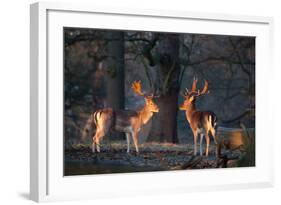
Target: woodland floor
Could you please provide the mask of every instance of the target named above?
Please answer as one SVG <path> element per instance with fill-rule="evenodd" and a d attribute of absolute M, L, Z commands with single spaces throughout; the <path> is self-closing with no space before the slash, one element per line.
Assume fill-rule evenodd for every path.
<path fill-rule="evenodd" d="M 100 153 L 92 153 L 92 152 L 89 146 L 78 146 L 65 150 L 65 159 L 64 176 L 75 175 L 99 174 L 118 173 L 141 172 L 150 171 L 181 170 L 184 169 L 193 169 L 216 168 L 215 146 L 211 143 L 208 157 L 204 156 L 193 157 L 193 144 L 180 144 L 182 145 L 167 143 L 146 143 L 139 146 L 139 153 L 137 154 L 132 144 L 130 153 L 126 153 L 126 143 L 121 141 L 108 144 L 102 144 Z"/>

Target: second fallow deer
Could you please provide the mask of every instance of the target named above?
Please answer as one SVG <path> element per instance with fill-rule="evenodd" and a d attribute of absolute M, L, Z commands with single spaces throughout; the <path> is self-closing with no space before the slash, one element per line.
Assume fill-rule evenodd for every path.
<path fill-rule="evenodd" d="M 159 112 L 158 106 L 154 103 L 153 99 L 153 95 L 145 95 L 141 90 L 141 86 L 140 82 L 135 81 L 132 85 L 133 91 L 137 94 L 144 97 L 145 103 L 143 107 L 139 111 L 133 110 L 115 110 L 111 108 L 106 108 L 98 110 L 92 114 L 88 120 L 84 129 L 84 134 L 88 132 L 89 129 L 94 123 L 96 127 L 96 131 L 93 137 L 92 150 L 94 153 L 95 151 L 100 152 L 100 142 L 103 137 L 112 129 L 120 132 L 124 132 L 126 134 L 127 144 L 127 152 L 130 153 L 130 138 L 132 137 L 135 146 L 136 152 L 139 152 L 138 145 L 138 132 L 141 130 L 142 126 L 146 124 L 152 117 L 154 112 Z"/>
<path fill-rule="evenodd" d="M 216 115 L 213 112 L 209 111 L 200 111 L 196 109 L 196 105 L 195 103 L 197 98 L 201 96 L 205 96 L 209 91 L 208 90 L 208 81 L 205 80 L 205 85 L 201 92 L 200 90 L 196 91 L 196 86 L 198 79 L 194 78 L 192 86 L 191 91 L 185 89 L 185 92 L 183 93 L 184 99 L 184 101 L 182 105 L 180 105 L 179 109 L 181 110 L 185 110 L 187 120 L 193 133 L 194 141 L 194 155 L 197 155 L 197 139 L 199 134 L 200 136 L 200 154 L 202 157 L 203 153 L 202 143 L 204 135 L 205 136 L 206 142 L 206 156 L 208 156 L 209 151 L 209 147 L 210 141 L 209 134 L 210 132 L 216 144 L 215 130 L 217 119 Z"/>

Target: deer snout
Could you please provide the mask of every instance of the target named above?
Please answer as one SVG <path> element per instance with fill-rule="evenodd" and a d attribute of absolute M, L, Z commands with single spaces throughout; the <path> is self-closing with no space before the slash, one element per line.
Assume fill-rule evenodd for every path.
<path fill-rule="evenodd" d="M 155 106 L 151 109 L 151 113 L 152 112 L 158 113 L 160 111 L 158 107 L 156 106 Z"/>
<path fill-rule="evenodd" d="M 186 110 L 186 107 L 184 105 L 180 105 L 179 108 L 179 110 Z"/>

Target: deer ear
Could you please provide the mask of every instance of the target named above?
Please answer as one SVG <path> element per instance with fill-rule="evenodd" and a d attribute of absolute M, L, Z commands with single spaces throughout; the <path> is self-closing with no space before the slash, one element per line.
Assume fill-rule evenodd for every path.
<path fill-rule="evenodd" d="M 191 96 L 189 99 L 190 103 L 191 102 L 194 100 L 194 96 Z"/>

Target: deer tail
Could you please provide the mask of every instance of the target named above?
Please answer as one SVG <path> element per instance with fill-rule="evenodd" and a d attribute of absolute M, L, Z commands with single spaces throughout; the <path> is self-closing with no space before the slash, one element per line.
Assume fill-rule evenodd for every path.
<path fill-rule="evenodd" d="M 101 116 L 103 111 L 101 110 L 96 110 L 98 111 L 94 112 L 93 117 L 92 115 L 94 123 L 96 126 L 97 129 L 98 125 L 98 121 Z"/>
<path fill-rule="evenodd" d="M 216 133 L 217 129 L 217 123 L 218 119 L 216 115 L 213 113 L 211 113 L 209 117 L 209 121 L 211 122 L 211 125 L 215 131 Z"/>

